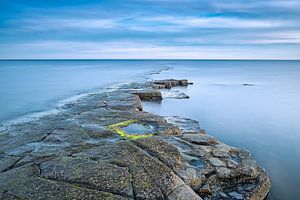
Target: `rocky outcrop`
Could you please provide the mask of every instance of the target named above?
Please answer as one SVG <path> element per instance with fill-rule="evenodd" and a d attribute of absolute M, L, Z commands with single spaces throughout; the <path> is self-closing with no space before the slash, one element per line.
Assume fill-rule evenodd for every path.
<path fill-rule="evenodd" d="M 161 101 L 162 99 L 162 93 L 160 91 L 156 90 L 146 90 L 142 91 L 138 91 L 134 92 L 134 94 L 138 95 L 141 100 L 152 101 Z"/>
<path fill-rule="evenodd" d="M 193 83 L 189 83 L 186 79 L 179 80 L 173 79 L 167 79 L 163 80 L 157 80 L 150 83 L 150 87 L 147 87 L 139 90 L 135 89 L 133 93 L 134 94 L 138 95 L 141 100 L 150 101 L 160 101 L 164 98 L 182 99 L 189 98 L 189 96 L 182 92 L 178 90 L 166 90 L 161 92 L 160 90 L 163 89 L 171 89 L 172 87 L 183 86 L 187 86 Z"/>
<path fill-rule="evenodd" d="M 193 83 L 189 83 L 188 80 L 184 79 L 180 80 L 172 79 L 166 79 L 164 80 L 155 80 L 153 83 L 155 88 L 158 89 L 163 89 L 165 88 L 170 89 L 171 87 L 180 86 L 188 86 L 186 85 L 191 84 Z"/>
<path fill-rule="evenodd" d="M 144 94 L 140 91 L 152 91 L 153 83 L 132 83 L 123 85 L 117 89 L 98 94 L 93 94 L 80 99 L 76 102 L 65 105 L 63 111 L 55 115 L 50 115 L 28 122 L 23 122 L 8 126 L 0 134 L 0 199 L 250 199 L 255 200 L 264 199 L 270 189 L 270 183 L 268 175 L 255 161 L 248 150 L 231 147 L 206 134 L 197 121 L 178 117 L 163 117 L 142 111 L 142 105 L 140 99 Z"/>

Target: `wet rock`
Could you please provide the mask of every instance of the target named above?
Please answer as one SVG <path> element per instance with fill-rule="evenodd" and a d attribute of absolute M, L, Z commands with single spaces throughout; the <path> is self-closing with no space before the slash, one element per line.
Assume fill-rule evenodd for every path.
<path fill-rule="evenodd" d="M 167 199 L 172 200 L 201 200 L 202 198 L 197 195 L 191 188 L 186 185 L 183 185 L 173 191 L 167 198 Z"/>
<path fill-rule="evenodd" d="M 106 129 L 106 127 L 98 125 L 99 124 L 84 124 L 80 126 L 87 132 L 90 137 L 97 138 L 101 138 L 110 137 L 117 136 L 114 133 Z"/>
<path fill-rule="evenodd" d="M 177 169 L 176 170 L 176 174 L 189 186 L 195 191 L 197 191 L 200 186 L 201 188 L 201 186 L 205 180 L 205 178 L 203 174 L 196 169 L 191 167 L 183 167 L 185 168 Z"/>
<path fill-rule="evenodd" d="M 14 167 L 14 165 L 23 157 L 11 156 L 0 156 L 0 172 L 6 171 L 9 170 L 9 169 Z"/>
<path fill-rule="evenodd" d="M 189 98 L 189 96 L 182 92 L 178 90 L 171 90 L 169 91 L 163 91 L 162 94 L 163 98 L 167 98 L 178 99 L 185 99 Z"/>
<path fill-rule="evenodd" d="M 224 179 L 228 179 L 232 177 L 232 171 L 229 169 L 225 167 L 221 167 L 217 168 L 217 173 L 218 177 Z"/>
<path fill-rule="evenodd" d="M 61 157 L 61 158 L 42 163 L 40 166 L 41 172 L 41 177 L 44 177 L 48 179 L 73 183 L 84 186 L 89 188 L 107 192 L 123 196 L 130 198 L 133 198 L 133 193 L 132 186 L 130 180 L 130 175 L 127 168 L 118 166 L 104 162 L 98 162 L 90 160 L 85 159 L 65 157 Z"/>
<path fill-rule="evenodd" d="M 178 126 L 182 133 L 183 134 L 196 134 L 200 133 L 201 129 L 198 121 L 190 119 L 184 118 L 177 116 L 167 116 L 169 117 L 164 117 L 167 121 L 168 122 L 173 124 L 177 126 Z"/>
<path fill-rule="evenodd" d="M 179 80 L 179 85 L 183 86 L 187 86 L 188 84 L 188 80 L 184 79 L 183 80 Z"/>
<path fill-rule="evenodd" d="M 209 159 L 210 164 L 215 167 L 225 167 L 226 165 L 223 161 L 217 158 L 212 157 L 212 158 Z"/>
<path fill-rule="evenodd" d="M 255 84 L 247 83 L 245 83 L 241 85 L 245 86 L 255 86 Z"/>
<path fill-rule="evenodd" d="M 0 193 L 7 195 L 5 196 L 13 197 L 17 199 L 30 199 L 34 200 L 43 199 L 79 199 L 77 200 L 85 199 L 89 200 L 96 199 L 129 199 L 124 197 L 104 192 L 97 190 L 91 189 L 77 185 L 72 183 L 64 182 L 60 182 L 53 180 L 39 177 L 39 167 L 31 165 L 28 165 L 20 168 L 16 168 L 6 172 L 0 174 Z"/>
<path fill-rule="evenodd" d="M 231 159 L 227 161 L 227 167 L 230 168 L 237 168 L 239 165 L 239 163 L 234 160 Z"/>
<path fill-rule="evenodd" d="M 0 124 L 0 133 L 6 131 L 7 130 L 6 126 Z"/>
<path fill-rule="evenodd" d="M 230 197 L 231 197 L 238 200 L 243 200 L 244 199 L 242 194 L 240 194 L 236 192 L 232 192 L 228 193 Z"/>
<path fill-rule="evenodd" d="M 133 95 L 129 92 L 125 91 L 115 91 L 107 93 L 106 103 L 106 107 L 117 110 L 121 110 L 125 111 L 126 110 L 140 111 L 142 110 L 141 99 L 144 100 L 158 100 L 161 95 L 159 91 L 154 92 L 150 91 L 138 92 L 136 92 L 142 96 L 139 96 Z"/>
<path fill-rule="evenodd" d="M 212 192 L 208 184 L 205 184 L 204 186 L 200 188 L 197 192 L 203 195 L 210 195 Z"/>
<path fill-rule="evenodd" d="M 161 92 L 152 88 L 183 86 L 190 84 L 185 80 L 168 79 L 163 81 L 124 84 L 118 88 L 111 88 L 107 92 L 89 95 L 63 107 L 60 113 L 43 117 L 32 121 L 16 123 L 7 127 L 0 135 L 0 198 L 5 199 L 169 199 L 218 199 L 223 198 L 239 199 L 241 195 L 245 199 L 264 199 L 270 188 L 270 181 L 268 175 L 255 161 L 248 150 L 231 147 L 206 134 L 197 121 L 178 117 L 163 117 L 142 111 L 141 99 L 148 100 L 161 100 Z M 130 135 L 151 133 L 149 137 L 133 139 L 119 135 L 118 131 L 123 131 Z"/>
<path fill-rule="evenodd" d="M 133 93 L 137 95 L 138 95 L 141 100 L 152 101 L 161 101 L 162 99 L 162 95 L 160 91 L 156 90 L 148 90 L 144 91 L 138 91 Z"/>
<path fill-rule="evenodd" d="M 230 153 L 231 149 L 230 147 L 224 144 L 221 143 L 215 146 L 217 148 L 212 151 L 214 152 L 212 152 L 215 157 L 223 158 L 227 157 L 225 158 L 229 158 L 230 157 Z"/>
<path fill-rule="evenodd" d="M 164 129 L 158 128 L 158 129 L 161 134 L 166 135 L 180 135 L 181 133 L 180 129 L 177 127 L 171 124 L 164 124 L 166 125 L 162 128 Z"/>
<path fill-rule="evenodd" d="M 246 159 L 248 160 L 244 160 L 242 166 L 241 173 L 248 177 L 256 178 L 257 177 L 259 172 L 259 168 L 256 162 L 252 159 Z"/>
<path fill-rule="evenodd" d="M 226 198 L 224 199 L 228 198 L 228 195 L 227 194 L 223 192 L 219 192 L 219 194 L 221 198 Z"/>
<path fill-rule="evenodd" d="M 164 85 L 166 89 L 167 88 L 170 89 L 171 87 L 182 86 L 187 86 L 189 84 L 188 80 L 184 79 L 180 80 L 172 79 L 167 79 L 163 80 L 155 80 L 153 83 L 157 85 Z"/>
<path fill-rule="evenodd" d="M 201 145 L 211 145 L 216 144 L 218 143 L 216 139 L 211 136 L 202 134 L 185 134 L 181 136 L 182 139 L 190 142 L 193 143 Z"/>
<path fill-rule="evenodd" d="M 152 87 L 153 89 L 157 90 L 161 89 L 165 89 L 166 88 L 165 84 L 153 84 Z"/>

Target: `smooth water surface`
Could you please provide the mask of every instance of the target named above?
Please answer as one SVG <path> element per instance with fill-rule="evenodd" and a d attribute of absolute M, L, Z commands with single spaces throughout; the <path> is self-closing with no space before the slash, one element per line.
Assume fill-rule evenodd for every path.
<path fill-rule="evenodd" d="M 80 61 L 65 60 L 55 61 L 29 61 L 31 60 L 23 61 L 0 61 L 0 123 L 29 113 L 45 111 L 54 107 L 61 100 L 92 90 L 106 87 L 116 83 L 131 81 L 136 81 L 143 78 L 146 73 L 149 73 L 156 69 L 161 67 L 159 62 L 129 61 L 100 61 L 94 60 L 88 61 L 84 60 Z"/>
<path fill-rule="evenodd" d="M 141 135 L 145 134 L 154 133 L 155 130 L 153 126 L 149 124 L 129 124 L 129 125 L 123 128 L 122 129 L 128 134 L 132 134 Z"/>
<path fill-rule="evenodd" d="M 208 134 L 212 135 L 224 142 L 231 145 L 248 149 L 252 152 L 255 158 L 267 171 L 271 177 L 272 187 L 268 199 L 280 200 L 287 199 L 300 199 L 300 171 L 300 61 L 193 61 L 187 62 L 173 61 L 174 70 L 166 71 L 154 78 L 186 78 L 195 83 L 187 88 L 179 88 L 188 94 L 192 98 L 179 100 L 173 99 L 164 99 L 162 103 L 144 103 L 144 110 L 163 115 L 177 115 L 199 120 L 201 127 L 207 130 Z"/>

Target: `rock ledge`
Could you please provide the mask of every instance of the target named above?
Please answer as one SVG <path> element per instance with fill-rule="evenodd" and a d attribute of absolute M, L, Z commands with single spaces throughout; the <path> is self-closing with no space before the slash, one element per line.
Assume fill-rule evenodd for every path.
<path fill-rule="evenodd" d="M 92 94 L 77 101 L 64 106 L 64 110 L 58 114 L 45 116 L 32 121 L 10 125 L 0 131 L 0 199 L 168 199 L 248 199 L 255 200 L 264 199 L 270 188 L 270 180 L 264 169 L 259 166 L 247 150 L 231 147 L 206 134 L 197 121 L 174 116 L 166 118 L 142 111 L 141 99 L 150 100 L 161 100 L 161 93 L 154 87 L 184 86 L 188 85 L 187 80 L 176 80 L 172 79 L 148 83 L 135 83 L 125 84 L 115 90 L 97 94 Z M 137 129 L 142 125 L 152 129 L 151 133 L 135 130 L 133 135 L 125 130 L 132 123 L 136 124 Z"/>

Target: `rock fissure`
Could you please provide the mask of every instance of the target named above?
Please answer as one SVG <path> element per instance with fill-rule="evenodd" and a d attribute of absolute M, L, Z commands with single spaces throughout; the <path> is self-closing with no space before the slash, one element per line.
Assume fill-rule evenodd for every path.
<path fill-rule="evenodd" d="M 45 136 L 41 138 L 40 142 L 42 142 L 56 130 L 59 126 L 59 125 L 55 127 L 51 132 L 47 133 L 46 134 Z"/>
<path fill-rule="evenodd" d="M 169 192 L 171 193 L 167 194 L 167 197 L 169 197 L 173 192 L 182 187 L 186 185 L 187 184 L 183 184 L 175 188 L 171 191 Z"/>
<path fill-rule="evenodd" d="M 12 165 L 2 170 L 1 173 L 8 171 L 14 168 L 15 168 L 16 164 L 22 159 L 24 158 L 22 157 L 21 157 L 15 161 Z"/>
<path fill-rule="evenodd" d="M 130 198 L 131 200 L 132 196 L 128 196 L 117 193 L 114 193 L 110 191 L 100 190 L 96 187 L 85 183 L 74 181 L 64 180 L 60 180 L 47 177 L 40 176 L 36 176 L 39 178 L 52 181 L 56 182 L 65 183 L 72 185 L 74 185 L 80 188 L 88 189 L 97 191 L 102 192 L 109 193 L 117 196 L 121 196 L 126 198 Z"/>
<path fill-rule="evenodd" d="M 159 186 L 159 184 L 157 184 L 157 180 L 156 182 L 151 175 L 141 163 L 140 166 L 146 173 L 150 179 L 153 184 L 158 188 L 162 195 L 163 195 L 164 199 L 167 199 L 167 195 L 163 192 Z"/>
<path fill-rule="evenodd" d="M 5 195 L 9 195 L 7 196 L 11 197 L 18 199 L 23 199 L 18 196 L 9 192 L 8 190 L 5 191 L 1 194 Z"/>

